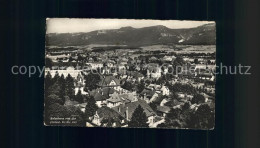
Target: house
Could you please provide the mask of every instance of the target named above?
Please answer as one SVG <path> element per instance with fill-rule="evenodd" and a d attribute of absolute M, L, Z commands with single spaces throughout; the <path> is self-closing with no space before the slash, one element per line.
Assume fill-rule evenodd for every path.
<path fill-rule="evenodd" d="M 104 105 L 106 102 L 106 97 L 101 94 L 98 92 L 97 93 L 96 92 L 94 96 L 93 96 L 96 102 L 96 105 L 99 107 L 105 106 Z"/>
<path fill-rule="evenodd" d="M 84 91 L 84 87 L 75 87 L 75 95 L 77 95 L 80 90 L 81 92 L 82 95 L 87 95 L 88 93 Z"/>
<path fill-rule="evenodd" d="M 159 68 L 158 64 L 150 63 L 147 68 L 147 77 L 149 78 L 153 78 L 157 79 L 161 77 L 162 71 L 160 67 Z"/>
<path fill-rule="evenodd" d="M 170 62 L 176 59 L 176 57 L 174 56 L 165 56 L 161 59 L 163 60 L 161 61 Z"/>
<path fill-rule="evenodd" d="M 146 115 L 148 121 L 146 122 L 149 123 L 153 123 L 153 120 L 156 114 L 148 104 L 143 100 L 137 100 L 139 101 L 131 102 L 126 104 L 122 104 L 118 106 L 111 108 L 113 109 L 119 113 L 125 118 L 126 118 L 126 120 L 130 121 L 135 110 L 139 105 L 143 108 L 144 112 Z"/>
<path fill-rule="evenodd" d="M 144 80 L 144 75 L 139 72 L 135 71 L 127 71 L 126 74 L 127 75 L 129 79 L 134 79 L 138 81 L 139 83 L 143 78 Z"/>
<path fill-rule="evenodd" d="M 110 126 L 114 127 L 119 126 L 125 123 L 125 118 L 120 114 L 114 110 L 110 108 L 104 106 L 104 107 L 99 108 L 96 112 L 93 118 L 92 123 L 93 123 L 99 126 L 105 126 L 103 127 Z"/>
<path fill-rule="evenodd" d="M 110 108 L 118 106 L 121 104 L 123 104 L 133 102 L 138 101 L 137 97 L 135 92 L 130 93 L 120 94 L 116 92 L 115 91 L 107 101 L 107 107 L 111 107 Z"/>
<path fill-rule="evenodd" d="M 153 58 L 152 56 L 149 60 L 149 62 L 154 62 L 158 60 L 157 58 L 153 56 Z"/>
<path fill-rule="evenodd" d="M 163 63 L 163 66 L 162 64 L 161 69 L 164 75 L 167 75 L 165 74 L 170 73 L 171 74 L 173 70 L 173 66 L 172 65 L 167 63 Z"/>
<path fill-rule="evenodd" d="M 93 96 L 96 102 L 96 104 L 98 107 L 102 107 L 102 106 L 106 105 L 107 101 L 106 100 L 110 98 L 110 96 L 116 91 L 112 88 L 106 87 L 108 88 L 99 88 L 90 92 L 90 95 Z"/>
<path fill-rule="evenodd" d="M 160 85 L 153 84 L 150 84 L 150 85 L 146 87 L 153 90 L 159 91 L 161 87 Z"/>
<path fill-rule="evenodd" d="M 88 65 L 93 69 L 102 68 L 103 67 L 103 63 L 99 62 L 90 62 L 85 64 Z"/>
<path fill-rule="evenodd" d="M 165 96 L 169 96 L 170 95 L 170 91 L 168 87 L 164 85 L 163 86 L 154 84 L 150 84 L 147 88 L 155 91 L 159 94 L 161 94 Z"/>
<path fill-rule="evenodd" d="M 160 116 L 165 117 L 170 111 L 170 107 L 166 106 L 157 106 L 157 115 Z"/>
<path fill-rule="evenodd" d="M 118 105 L 122 104 L 123 100 L 118 94 L 119 93 L 113 93 L 109 99 L 107 101 L 107 107 L 111 108 L 113 107 L 120 106 Z"/>
<path fill-rule="evenodd" d="M 164 106 L 165 104 L 165 103 L 169 102 L 169 99 L 165 98 L 162 100 L 161 99 L 160 106 Z"/>
<path fill-rule="evenodd" d="M 86 95 L 88 93 L 84 91 L 85 82 L 84 81 L 84 77 L 80 74 L 82 73 L 79 73 L 75 80 L 75 96 L 77 94 L 79 90 L 80 90 L 83 95 Z"/>
<path fill-rule="evenodd" d="M 161 90 L 162 94 L 162 95 L 169 96 L 170 95 L 170 91 L 168 87 L 164 85 L 163 85 L 160 90 Z"/>
<path fill-rule="evenodd" d="M 121 89 L 121 87 L 120 80 L 116 78 L 113 76 L 106 76 L 102 78 L 98 85 L 98 86 L 103 87 L 109 87 L 113 88 L 118 91 L 122 90 Z"/>
<path fill-rule="evenodd" d="M 150 88 L 145 88 L 140 94 L 141 99 L 146 101 L 148 103 L 153 101 L 151 100 L 155 100 L 156 97 L 157 99 L 158 95 L 155 90 L 149 89 Z"/>

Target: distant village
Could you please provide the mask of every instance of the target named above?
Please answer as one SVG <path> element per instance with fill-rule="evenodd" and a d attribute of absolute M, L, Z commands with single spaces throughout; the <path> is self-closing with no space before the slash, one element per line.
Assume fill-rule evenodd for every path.
<path fill-rule="evenodd" d="M 182 128 L 205 129 L 210 129 L 214 128 L 215 116 L 215 83 L 216 79 L 214 74 L 215 68 L 215 52 L 208 53 L 202 52 L 188 52 L 178 53 L 174 50 L 170 51 L 157 50 L 149 51 L 144 51 L 140 48 L 134 49 L 121 48 L 104 49 L 100 48 L 93 50 L 76 49 L 74 50 L 61 49 L 57 50 L 47 50 L 46 55 L 45 80 L 45 124 L 50 125 L 65 125 L 76 126 L 99 127 L 135 127 L 158 128 Z M 57 118 L 73 118 L 77 119 L 75 121 L 51 120 Z"/>

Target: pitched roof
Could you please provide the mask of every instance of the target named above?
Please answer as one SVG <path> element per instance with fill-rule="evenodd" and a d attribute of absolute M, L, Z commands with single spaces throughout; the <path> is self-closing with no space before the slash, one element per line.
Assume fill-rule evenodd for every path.
<path fill-rule="evenodd" d="M 121 94 L 116 93 L 112 94 L 112 95 L 107 101 L 111 102 L 115 102 L 113 103 L 118 102 L 122 102 L 127 103 L 132 102 L 136 100 L 136 96 L 135 98 L 134 94 L 130 93 L 126 94 Z"/>
<path fill-rule="evenodd" d="M 146 94 L 146 96 L 151 97 L 155 94 L 155 90 L 151 90 L 151 89 L 146 88 L 139 94 L 144 95 Z"/>
<path fill-rule="evenodd" d="M 159 96 L 156 98 L 155 99 L 153 102 L 159 103 L 163 100 L 168 98 L 165 97 L 162 97 L 162 95 L 160 93 Z"/>
<path fill-rule="evenodd" d="M 144 77 L 144 75 L 136 71 L 127 71 L 126 74 L 132 76 L 136 78 L 140 77 Z"/>
<path fill-rule="evenodd" d="M 126 118 L 126 111 L 128 108 L 128 113 L 129 117 L 127 118 L 131 119 L 132 117 L 132 115 L 135 110 L 138 106 L 139 105 L 143 108 L 145 113 L 147 117 L 149 117 L 153 115 L 155 115 L 155 113 L 149 105 L 143 100 L 137 100 L 139 101 L 132 102 L 125 104 L 120 105 L 112 108 L 113 109 L 119 113 L 124 117 Z"/>
<path fill-rule="evenodd" d="M 123 101 L 119 96 L 117 93 L 113 93 L 115 94 L 112 94 L 111 98 L 110 98 L 106 101 L 110 102 L 113 102 L 114 103 Z"/>
<path fill-rule="evenodd" d="M 104 96 L 107 97 L 109 97 L 109 95 L 114 93 L 116 91 L 114 89 L 109 87 L 104 87 L 106 88 L 102 88 L 101 91 L 102 91 Z"/>
<path fill-rule="evenodd" d="M 95 101 L 103 101 L 107 99 L 102 95 L 99 93 L 95 93 L 94 97 Z"/>
<path fill-rule="evenodd" d="M 120 85 L 120 80 L 116 78 L 113 76 L 106 76 L 100 81 L 99 85 L 102 86 L 106 86 L 110 84 L 112 80 L 113 81 L 114 80 L 116 84 L 116 85 Z"/>
<path fill-rule="evenodd" d="M 168 113 L 170 111 L 170 107 L 166 106 L 157 106 L 157 111 L 163 112 L 164 113 Z"/>
<path fill-rule="evenodd" d="M 105 118 L 107 119 L 111 118 L 115 119 L 119 119 L 122 120 L 123 118 L 119 113 L 112 109 L 104 106 L 102 107 L 97 110 L 97 115 L 98 113 L 99 118 L 101 118 L 101 120 Z"/>
<path fill-rule="evenodd" d="M 90 95 L 93 96 L 96 101 L 103 101 L 109 98 L 111 93 L 112 94 L 116 91 L 112 88 L 106 87 L 108 88 L 103 88 L 101 89 L 99 88 L 90 92 Z"/>

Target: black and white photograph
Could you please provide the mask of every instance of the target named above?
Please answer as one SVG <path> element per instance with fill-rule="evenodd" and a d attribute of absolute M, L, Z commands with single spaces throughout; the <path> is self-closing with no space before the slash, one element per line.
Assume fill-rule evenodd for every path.
<path fill-rule="evenodd" d="M 44 107 L 44 126 L 51 126 L 107 127 L 120 128 L 152 128 L 213 130 L 215 126 L 215 109 L 216 59 L 216 25 L 214 21 L 157 20 L 133 19 L 90 19 L 56 18 L 46 18 L 45 50 Z"/>

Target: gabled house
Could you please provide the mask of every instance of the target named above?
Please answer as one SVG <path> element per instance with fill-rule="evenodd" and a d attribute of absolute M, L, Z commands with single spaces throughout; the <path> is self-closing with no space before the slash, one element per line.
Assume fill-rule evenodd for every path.
<path fill-rule="evenodd" d="M 104 76 L 106 77 L 102 78 L 98 85 L 99 86 L 103 88 L 105 87 L 109 87 L 113 88 L 118 91 L 120 91 L 121 87 L 120 82 L 121 81 L 113 76 Z"/>
<path fill-rule="evenodd" d="M 136 71 L 127 71 L 126 74 L 129 79 L 134 79 L 138 81 L 139 83 L 143 78 L 144 80 L 144 75 Z"/>
<path fill-rule="evenodd" d="M 140 94 L 141 99 L 147 102 L 148 103 L 153 102 L 151 101 L 158 97 L 158 95 L 155 90 L 149 89 L 150 88 L 145 88 Z"/>
<path fill-rule="evenodd" d="M 120 94 L 116 92 L 114 93 L 113 93 L 109 99 L 107 101 L 107 107 L 111 107 L 110 108 L 118 106 L 122 104 L 124 104 L 137 101 L 138 100 L 136 94 L 137 93 L 130 93 Z"/>
<path fill-rule="evenodd" d="M 115 127 L 120 126 L 125 123 L 125 118 L 120 114 L 114 110 L 110 108 L 104 106 L 104 107 L 99 108 L 96 112 L 93 118 L 92 123 L 96 124 L 96 125 L 105 127 L 107 126 L 111 127 Z"/>
<path fill-rule="evenodd" d="M 118 106 L 111 108 L 113 109 L 119 113 L 125 118 L 126 118 L 126 120 L 130 121 L 135 110 L 138 106 L 139 104 L 142 107 L 147 117 L 147 123 L 153 123 L 153 120 L 156 115 L 156 114 L 148 104 L 143 100 L 137 100 L 139 101 L 131 102 L 126 104 L 122 104 Z"/>
<path fill-rule="evenodd" d="M 96 102 L 96 104 L 98 107 L 102 107 L 102 106 L 106 105 L 107 101 L 106 100 L 110 98 L 110 96 L 116 91 L 112 88 L 106 87 L 108 88 L 99 88 L 90 92 L 90 95 L 93 96 Z"/>
<path fill-rule="evenodd" d="M 86 95 L 88 93 L 84 91 L 84 88 L 85 84 L 83 76 L 82 76 L 80 72 L 75 79 L 75 96 L 77 94 L 79 90 L 80 90 L 83 95 Z"/>

